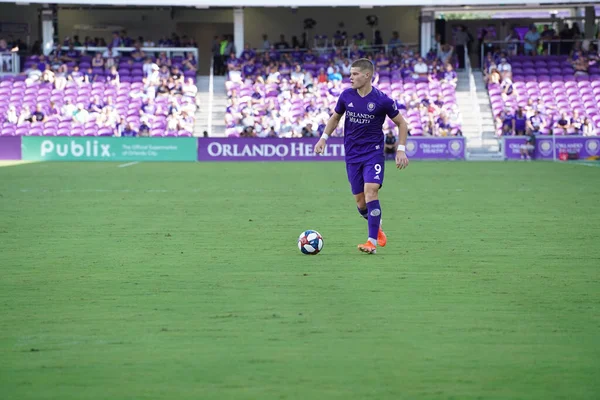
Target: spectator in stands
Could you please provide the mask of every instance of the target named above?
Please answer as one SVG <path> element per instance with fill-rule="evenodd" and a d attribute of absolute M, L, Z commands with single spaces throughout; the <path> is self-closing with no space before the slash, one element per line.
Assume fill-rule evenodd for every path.
<path fill-rule="evenodd" d="M 438 54 L 438 57 L 443 65 L 451 62 L 454 51 L 454 47 L 448 44 L 443 44 L 440 48 L 440 50 Z"/>
<path fill-rule="evenodd" d="M 572 64 L 575 72 L 574 73 L 575 76 L 587 76 L 589 71 L 588 72 L 589 66 L 589 61 L 587 57 L 581 56 L 575 60 Z"/>
<path fill-rule="evenodd" d="M 514 134 L 513 127 L 513 120 L 514 116 L 511 112 L 511 108 L 507 106 L 496 118 L 497 125 L 501 126 L 501 136 L 508 136 Z"/>
<path fill-rule="evenodd" d="M 270 41 L 268 40 L 268 36 L 267 34 L 263 34 L 262 37 L 262 42 L 261 49 L 264 50 L 269 50 L 271 47 Z"/>
<path fill-rule="evenodd" d="M 514 89 L 512 80 L 509 78 L 504 78 L 501 83 L 502 93 L 502 97 L 505 102 L 509 99 L 508 98 L 514 94 Z"/>
<path fill-rule="evenodd" d="M 393 31 L 392 33 L 392 37 L 389 41 L 388 43 L 388 47 L 392 53 L 397 53 L 398 49 L 402 46 L 402 43 L 399 37 L 399 35 L 397 31 Z"/>
<path fill-rule="evenodd" d="M 527 123 L 527 118 L 523 107 L 519 106 L 513 117 L 512 122 L 512 130 L 516 135 L 520 136 L 525 135 Z"/>
<path fill-rule="evenodd" d="M 119 136 L 124 137 L 133 137 L 137 136 L 137 133 L 133 127 L 131 123 L 127 123 L 123 129 L 121 131 Z"/>
<path fill-rule="evenodd" d="M 35 110 L 32 114 L 32 121 L 43 122 L 47 121 L 46 115 L 44 112 L 41 104 L 37 104 Z"/>
<path fill-rule="evenodd" d="M 573 111 L 573 115 L 570 120 L 570 127 L 571 129 L 569 133 L 577 135 L 582 135 L 583 131 L 584 119 L 579 113 L 580 112 L 576 109 L 574 110 Z"/>
<path fill-rule="evenodd" d="M 445 71 L 443 77 L 441 81 L 444 84 L 451 85 L 449 86 L 456 87 L 458 80 L 458 76 L 456 72 L 453 68 L 451 64 L 446 64 Z"/>
<path fill-rule="evenodd" d="M 290 48 L 290 47 L 289 43 L 285 40 L 285 35 L 281 33 L 279 42 L 275 43 L 275 49 L 280 50 L 286 50 Z"/>
<path fill-rule="evenodd" d="M 531 116 L 527 122 L 527 130 L 529 134 L 538 135 L 545 126 L 545 123 L 543 118 L 538 109 L 534 110 L 534 114 Z"/>
<path fill-rule="evenodd" d="M 290 80 L 294 83 L 298 83 L 303 86 L 304 85 L 305 73 L 302 68 L 301 65 L 297 64 L 295 68 L 294 72 L 292 72 Z"/>
<path fill-rule="evenodd" d="M 450 109 L 448 113 L 447 113 L 451 131 L 451 134 L 457 136 L 462 136 L 462 117 L 459 111 L 458 104 L 453 104 Z"/>
<path fill-rule="evenodd" d="M 556 122 L 556 123 L 554 127 L 553 134 L 558 135 L 566 135 L 570 126 L 569 121 L 569 119 L 566 113 L 567 112 L 562 112 L 560 117 Z"/>
<path fill-rule="evenodd" d="M 550 25 L 545 24 L 543 27 L 543 31 L 541 32 L 540 37 L 543 40 L 552 40 L 554 39 L 556 35 L 556 31 L 549 26 Z"/>
<path fill-rule="evenodd" d="M 313 123 L 309 121 L 308 121 L 301 131 L 301 136 L 304 137 L 316 137 L 317 135 L 317 133 L 313 126 Z"/>
<path fill-rule="evenodd" d="M 458 25 L 454 34 L 454 45 L 458 59 L 459 69 L 465 69 L 465 51 L 469 41 L 469 35 L 463 25 Z"/>
<path fill-rule="evenodd" d="M 385 139 L 385 143 L 384 145 L 386 157 L 394 159 L 395 158 L 397 143 L 397 139 L 392 130 L 388 130 L 390 131 L 386 132 Z"/>
<path fill-rule="evenodd" d="M 197 65 L 195 59 L 193 58 L 193 54 L 189 53 L 187 54 L 191 55 L 191 61 L 189 57 L 182 62 L 183 69 L 184 73 L 189 71 L 193 71 L 195 74 L 197 71 Z"/>
<path fill-rule="evenodd" d="M 184 96 L 190 97 L 195 99 L 197 95 L 198 91 L 198 88 L 194 82 L 194 78 L 188 78 L 185 82 L 182 87 L 182 92 Z"/>
<path fill-rule="evenodd" d="M 102 54 L 98 52 L 95 55 L 91 62 L 92 67 L 95 68 L 103 68 L 104 66 L 104 59 L 102 58 Z"/>
<path fill-rule="evenodd" d="M 26 82 L 27 85 L 30 86 L 34 83 L 40 81 L 42 77 L 42 73 L 36 64 L 33 64 L 29 69 L 25 70 L 25 74 L 27 75 Z"/>
<path fill-rule="evenodd" d="M 78 64 L 73 67 L 73 71 L 69 74 L 68 79 L 69 80 L 75 82 L 79 87 L 84 81 L 84 75 L 80 72 Z"/>
<path fill-rule="evenodd" d="M 55 80 L 55 73 L 54 73 L 49 65 L 47 65 L 45 70 L 43 71 L 41 79 L 42 81 L 48 83 L 53 84 Z"/>
<path fill-rule="evenodd" d="M 74 62 L 78 61 L 78 60 L 81 55 L 79 51 L 74 48 L 74 44 L 72 42 L 69 46 L 68 50 L 66 53 L 66 61 Z"/>
<path fill-rule="evenodd" d="M 18 124 L 19 122 L 19 115 L 17 114 L 16 107 L 12 104 L 11 104 L 8 109 L 6 117 L 6 122 L 10 123 L 11 124 Z"/>
<path fill-rule="evenodd" d="M 452 128 L 447 114 L 445 112 L 441 112 L 439 117 L 437 118 L 435 126 L 435 135 L 444 137 L 449 136 Z"/>
<path fill-rule="evenodd" d="M 537 55 L 537 49 L 540 39 L 540 35 L 535 25 L 532 24 L 529 31 L 525 34 L 524 39 L 525 43 L 524 44 L 525 55 Z"/>
<path fill-rule="evenodd" d="M 336 81 L 341 82 L 342 80 L 342 75 L 338 66 L 335 66 L 332 73 L 328 75 L 328 80 L 334 82 Z"/>
<path fill-rule="evenodd" d="M 65 98 L 65 103 L 62 108 L 61 113 L 63 115 L 67 117 L 72 117 L 76 110 L 76 108 L 69 98 Z"/>
<path fill-rule="evenodd" d="M 18 120 L 17 125 L 22 125 L 26 123 L 26 122 L 30 122 L 32 116 L 31 111 L 29 105 L 25 104 L 22 108 Z"/>
<path fill-rule="evenodd" d="M 509 64 L 506 58 L 502 58 L 500 62 L 497 67 L 497 68 L 501 75 L 501 78 L 504 79 L 508 78 L 512 79 L 512 67 L 510 63 Z"/>
<path fill-rule="evenodd" d="M 591 120 L 587 117 L 586 117 L 582 126 L 582 135 L 585 136 L 596 136 L 597 134 L 597 130 Z"/>
<path fill-rule="evenodd" d="M 429 69 L 429 68 L 422 57 L 419 57 L 416 62 L 413 66 L 414 75 L 412 77 L 416 79 L 421 78 L 423 79 L 428 77 Z"/>
<path fill-rule="evenodd" d="M 107 49 L 102 55 L 104 59 L 105 59 L 112 58 L 110 59 L 118 58 L 120 55 L 120 53 L 116 50 L 112 44 L 107 45 Z"/>
<path fill-rule="evenodd" d="M 82 103 L 81 103 L 77 105 L 77 109 L 75 111 L 73 115 L 73 120 L 78 123 L 82 124 L 86 123 L 89 119 L 89 112 L 87 111 Z"/>
<path fill-rule="evenodd" d="M 119 73 L 118 72 L 116 66 L 112 66 L 109 72 L 106 76 L 106 78 L 107 82 L 113 85 L 118 86 L 120 81 Z"/>
<path fill-rule="evenodd" d="M 511 29 L 510 33 L 508 35 L 504 40 L 506 43 L 506 47 L 507 55 L 510 56 L 516 56 L 518 52 L 518 50 L 520 39 L 519 35 L 516 31 L 516 27 L 514 25 Z"/>

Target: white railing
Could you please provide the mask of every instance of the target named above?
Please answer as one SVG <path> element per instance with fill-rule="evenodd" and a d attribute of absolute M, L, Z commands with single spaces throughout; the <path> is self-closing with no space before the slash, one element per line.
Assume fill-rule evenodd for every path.
<path fill-rule="evenodd" d="M 193 47 L 143 47 L 140 49 L 146 53 L 157 53 L 165 52 L 167 57 L 178 56 L 183 56 L 189 52 L 193 53 L 196 62 L 199 63 L 199 53 L 197 48 Z M 88 55 L 100 52 L 102 53 L 107 50 L 107 47 L 100 47 L 92 46 L 88 47 L 82 46 L 74 47 L 75 50 L 79 51 L 83 54 L 88 53 Z M 120 54 L 136 52 L 136 48 L 132 47 L 116 47 L 112 49 Z M 45 50 L 45 54 L 48 55 L 55 49 L 55 45 L 50 48 Z"/>
<path fill-rule="evenodd" d="M 9 75 L 18 74 L 20 71 L 20 58 L 18 52 L 0 52 L 0 75 Z"/>
<path fill-rule="evenodd" d="M 526 42 L 523 40 L 516 40 L 512 41 L 483 41 L 480 48 L 481 49 L 480 58 L 480 68 L 485 69 L 485 61 L 486 53 L 485 46 L 488 45 L 493 45 L 491 46 L 507 53 L 509 57 L 517 55 L 524 55 L 524 46 Z M 545 55 L 559 55 L 568 56 L 561 50 L 567 50 L 561 47 L 561 45 L 574 46 L 578 42 L 583 42 L 583 39 L 573 40 L 567 40 L 555 39 L 549 40 L 543 39 L 545 40 L 540 40 L 536 46 L 536 53 L 541 44 L 541 48 L 549 54 L 542 54 Z M 596 44 L 596 46 L 600 46 L 600 40 L 590 39 L 590 44 Z"/>
<path fill-rule="evenodd" d="M 481 111 L 478 98 L 475 80 L 472 69 L 467 47 L 465 45 L 464 58 L 465 68 L 468 75 L 469 81 L 469 87 L 470 97 L 473 109 L 477 122 L 478 135 L 482 141 L 483 139 L 483 127 Z"/>
<path fill-rule="evenodd" d="M 209 98 L 207 110 L 208 114 L 207 119 L 207 132 L 209 137 L 212 137 L 212 127 L 213 109 L 214 87 L 214 58 L 211 56 L 211 60 L 209 76 Z"/>
<path fill-rule="evenodd" d="M 385 54 L 389 54 L 392 49 L 396 48 L 401 51 L 404 46 L 406 46 L 417 54 L 419 51 L 419 43 L 403 43 L 398 46 L 381 45 L 377 46 L 370 45 L 362 47 L 358 46 L 358 50 L 366 52 L 377 52 L 383 50 Z M 344 46 L 336 47 L 331 43 L 328 42 L 321 46 L 316 45 L 310 48 L 314 53 L 316 55 L 340 49 L 349 58 L 354 46 Z M 291 48 L 289 49 L 283 49 L 279 50 L 275 49 L 274 51 L 281 53 L 291 53 L 296 51 L 296 49 Z M 272 51 L 271 49 L 255 49 L 256 53 L 264 53 Z M 308 48 L 300 48 L 299 51 L 302 52 L 309 50 Z"/>

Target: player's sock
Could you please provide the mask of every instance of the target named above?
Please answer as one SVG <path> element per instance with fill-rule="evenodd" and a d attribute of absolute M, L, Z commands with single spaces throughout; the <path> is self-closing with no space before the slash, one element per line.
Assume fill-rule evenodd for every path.
<path fill-rule="evenodd" d="M 377 245 L 377 239 L 380 225 L 381 217 L 381 213 L 380 204 L 378 200 L 374 200 L 367 203 L 368 219 L 369 241 L 375 245 Z"/>
<path fill-rule="evenodd" d="M 363 209 L 361 209 L 357 207 L 358 212 L 360 213 L 363 218 L 368 219 L 368 210 L 367 208 Z"/>

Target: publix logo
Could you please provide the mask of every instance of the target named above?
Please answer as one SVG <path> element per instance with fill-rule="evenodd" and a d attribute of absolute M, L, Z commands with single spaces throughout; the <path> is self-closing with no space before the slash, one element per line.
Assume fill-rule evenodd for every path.
<path fill-rule="evenodd" d="M 101 144 L 96 140 L 87 140 L 82 143 L 78 143 L 74 140 L 63 144 L 55 142 L 51 140 L 44 140 L 41 144 L 41 156 L 46 157 L 55 155 L 59 157 L 73 157 L 77 158 L 82 157 L 110 157 L 114 155 L 110 152 L 110 144 Z"/>

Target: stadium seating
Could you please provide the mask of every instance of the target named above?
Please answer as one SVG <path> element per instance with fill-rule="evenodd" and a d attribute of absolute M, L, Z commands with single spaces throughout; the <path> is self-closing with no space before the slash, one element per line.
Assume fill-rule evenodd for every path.
<path fill-rule="evenodd" d="M 312 89 L 302 85 L 295 85 L 291 78 L 293 68 L 279 68 L 281 83 L 270 83 L 267 78 L 267 74 L 255 73 L 245 76 L 243 67 L 241 72 L 229 73 L 226 87 L 230 100 L 225 119 L 227 136 L 234 137 L 244 134 L 244 127 L 248 125 L 247 121 L 261 129 L 264 135 L 269 131 L 269 127 L 274 125 L 279 127 L 280 123 L 297 126 L 296 132 L 310 123 L 315 134 L 321 133 L 340 93 L 351 85 L 347 77 L 335 79 L 319 79 L 319 75 L 332 65 L 333 54 L 329 56 L 321 54 L 315 61 L 301 63 L 301 57 L 293 55 L 286 65 L 300 65 L 302 72 L 310 73 L 313 80 Z M 420 135 L 437 134 L 438 129 L 432 129 L 431 119 L 438 120 L 439 114 L 433 113 L 429 105 L 439 98 L 443 103 L 444 112 L 457 111 L 456 103 L 455 86 L 442 81 L 443 74 L 441 70 L 431 73 L 429 77 L 416 77 L 412 72 L 411 65 L 414 60 L 412 56 L 402 55 L 402 57 L 383 57 L 389 62 L 391 67 L 377 68 L 375 75 L 375 86 L 397 101 L 399 108 L 409 125 L 411 135 Z M 455 123 L 451 130 L 451 134 L 459 134 L 461 126 Z M 383 130 L 394 129 L 394 123 L 388 120 Z M 342 134 L 342 123 L 333 136 Z M 262 65 L 261 57 L 256 57 L 256 64 Z"/>
<path fill-rule="evenodd" d="M 566 113 L 570 117 L 576 109 L 581 116 L 587 116 L 598 129 L 600 128 L 600 65 L 591 65 L 587 74 L 576 74 L 566 56 L 514 56 L 509 61 L 512 67 L 513 95 L 503 97 L 501 84 L 495 83 L 488 83 L 488 89 L 491 104 L 494 115 L 498 115 L 505 109 L 515 112 L 518 107 L 527 107 L 530 100 L 537 101 L 541 99 L 545 109 L 546 127 L 542 130 L 542 134 L 550 134 L 555 123 L 562 113 Z M 497 127 L 497 134 L 501 135 L 501 127 Z M 564 130 L 556 130 L 556 134 L 561 134 Z"/>
<path fill-rule="evenodd" d="M 142 62 L 136 62 L 125 56 L 117 60 L 119 79 L 118 83 L 111 81 L 111 71 L 103 68 L 92 68 L 93 78 L 88 82 L 68 80 L 64 87 L 58 88 L 54 83 L 28 79 L 27 73 L 15 76 L 4 76 L 0 78 L 0 135 L 61 136 L 108 136 L 119 135 L 127 125 L 137 134 L 143 125 L 143 135 L 156 136 L 189 136 L 193 135 L 194 115 L 196 108 L 195 91 L 191 91 L 194 95 L 174 95 L 170 94 L 154 96 L 143 82 L 146 76 Z M 77 65 L 82 72 L 91 67 L 91 57 L 81 55 L 77 60 L 65 63 L 70 74 Z M 26 73 L 35 63 L 42 72 L 51 61 L 35 56 L 28 58 L 24 65 Z M 101 104 L 100 109 L 110 109 L 105 113 L 90 111 L 92 99 L 97 96 Z M 37 106 L 44 116 L 44 121 L 40 122 L 27 117 L 28 112 L 33 113 Z M 182 73 L 195 89 L 195 70 Z M 183 57 L 174 57 L 169 60 L 172 66 L 182 67 Z M 80 106 L 86 110 L 79 119 L 75 115 L 76 109 Z M 10 107 L 16 116 L 11 119 L 8 113 Z M 176 115 L 177 121 L 173 122 L 170 114 Z M 154 103 L 148 108 L 148 101 Z"/>

